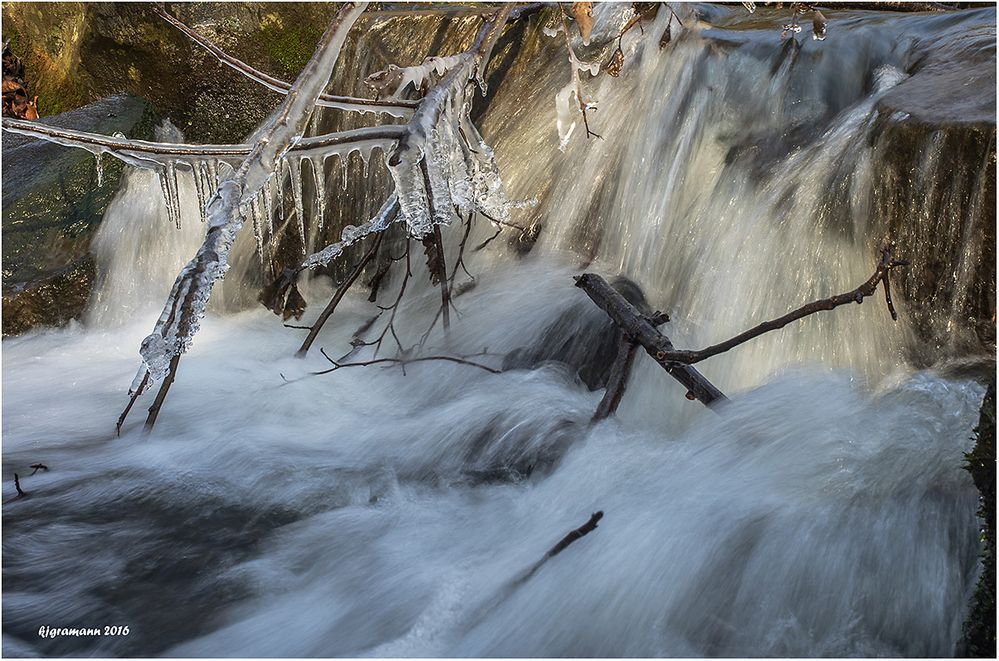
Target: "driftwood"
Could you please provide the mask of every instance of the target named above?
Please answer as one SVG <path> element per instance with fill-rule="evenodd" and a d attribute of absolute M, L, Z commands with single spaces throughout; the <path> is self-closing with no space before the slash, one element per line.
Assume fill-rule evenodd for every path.
<path fill-rule="evenodd" d="M 583 289 L 592 300 L 611 317 L 622 333 L 622 344 L 614 364 L 606 392 L 593 417 L 593 421 L 602 419 L 614 413 L 623 394 L 635 346 L 640 345 L 672 376 L 688 389 L 688 399 L 696 399 L 709 406 L 716 401 L 726 399 L 722 393 L 690 365 L 724 352 L 770 331 L 779 329 L 804 317 L 850 303 L 862 303 L 865 298 L 874 294 L 879 284 L 884 284 L 886 305 L 893 320 L 897 320 L 898 316 L 891 298 L 889 276 L 891 270 L 909 263 L 904 260 L 892 259 L 891 246 L 882 249 L 880 261 L 871 277 L 854 290 L 811 302 L 775 319 L 764 322 L 725 341 L 696 351 L 675 349 L 668 338 L 655 328 L 664 321 L 658 314 L 651 319 L 644 316 L 600 276 L 592 273 L 586 273 L 575 278 L 577 286 Z"/>

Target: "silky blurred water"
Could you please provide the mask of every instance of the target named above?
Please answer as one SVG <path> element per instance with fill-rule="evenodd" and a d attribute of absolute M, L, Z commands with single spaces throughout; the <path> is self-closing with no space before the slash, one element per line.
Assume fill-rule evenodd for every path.
<path fill-rule="evenodd" d="M 904 348 L 913 339 L 905 318 L 893 324 L 879 297 L 804 321 L 704 363 L 703 372 L 733 400 L 716 413 L 683 398 L 683 389 L 640 355 L 618 416 L 592 427 L 588 421 L 603 392 L 587 390 L 569 367 L 551 362 L 497 374 L 446 362 L 352 368 L 313 377 L 328 365 L 317 348 L 340 356 L 374 309 L 363 294 L 347 296 L 305 361 L 293 357 L 302 335 L 259 306 L 244 309 L 250 276 L 231 272 L 181 369 L 152 434 L 142 435 L 143 398 L 118 439 L 113 429 L 138 362 L 137 353 L 177 272 L 199 245 L 204 227 L 188 221 L 179 232 L 167 221 L 155 176 L 128 173 L 94 243 L 101 281 L 84 321 L 3 341 L 3 470 L 20 472 L 28 498 L 16 500 L 9 478 L 4 480 L 4 654 L 230 656 L 939 656 L 954 655 L 977 572 L 977 493 L 962 466 L 984 390 L 980 384 L 910 367 Z M 703 346 L 813 298 L 851 289 L 870 276 L 881 237 L 873 231 L 866 182 L 878 162 L 864 139 L 878 97 L 904 78 L 912 43 L 902 35 L 941 29 L 942 18 L 843 14 L 824 43 L 805 41 L 796 66 L 781 66 L 780 43 L 771 23 L 714 27 L 689 17 L 666 52 L 655 46 L 666 16 L 626 37 L 627 65 L 621 77 L 592 79 L 600 141 L 576 135 L 562 154 L 554 124 L 554 94 L 565 82 L 561 59 L 527 83 L 543 106 L 501 88 L 483 122 L 514 196 L 540 200 L 530 217 L 543 227 L 531 254 L 518 258 L 500 240 L 465 258 L 477 285 L 457 299 L 450 340 L 432 332 L 428 350 L 467 356 L 498 368 L 507 353 L 552 341 L 551 332 L 583 333 L 597 320 L 571 278 L 582 269 L 630 276 L 653 305 L 672 314 L 665 329 L 678 346 Z M 397 325 L 405 341 L 417 341 L 435 314 L 439 293 L 418 258 Z M 519 585 L 515 580 L 565 534 L 599 509 L 606 513 L 598 526 Z M 128 624 L 128 637 L 39 638 L 38 627 L 98 627 Z M 833 208 L 825 192 L 842 166 L 853 172 L 847 209 Z M 327 278 L 302 283 L 310 322 L 331 290 Z M 254 261 L 252 237 L 242 238 L 233 260 Z M 995 19 L 993 10 L 960 14 L 968 25 Z M 380 302 L 391 303 L 402 275 L 396 268 Z M 480 221 L 468 245 L 482 242 L 493 230 Z M 193 184 L 181 177 L 185 208 L 194 205 Z M 767 161 L 765 144 L 786 146 L 786 153 Z M 786 127 L 793 123 L 808 137 L 794 144 Z M 452 254 L 461 230 L 445 231 Z M 622 7 L 600 7 L 608 24 Z M 39 460 L 51 470 L 26 476 Z M 716 24 L 735 20 L 717 9 Z"/>

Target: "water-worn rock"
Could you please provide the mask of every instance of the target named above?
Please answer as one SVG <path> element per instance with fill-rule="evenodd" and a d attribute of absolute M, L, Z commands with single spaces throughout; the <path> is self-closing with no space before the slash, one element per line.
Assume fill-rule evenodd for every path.
<path fill-rule="evenodd" d="M 57 325 L 75 317 L 83 310 L 95 269 L 89 253 L 90 242 L 117 188 L 123 165 L 110 157 L 103 158 L 101 181 L 99 185 L 95 158 L 88 152 L 6 132 L 3 136 L 3 335 L 20 333 L 35 325 Z M 108 134 L 119 132 L 133 138 L 150 138 L 157 113 L 145 100 L 126 95 L 119 95 L 46 119 L 46 123 L 56 126 Z"/>

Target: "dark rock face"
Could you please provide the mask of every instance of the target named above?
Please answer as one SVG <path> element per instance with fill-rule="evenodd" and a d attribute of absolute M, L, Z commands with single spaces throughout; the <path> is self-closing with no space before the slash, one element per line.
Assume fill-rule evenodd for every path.
<path fill-rule="evenodd" d="M 983 524 L 982 571 L 964 631 L 963 652 L 969 657 L 994 658 L 996 654 L 996 540 L 995 536 L 996 514 L 996 383 L 994 377 L 982 402 L 979 425 L 976 429 L 977 441 L 973 451 L 967 455 L 967 466 L 981 495 L 981 506 L 978 512 Z"/>
<path fill-rule="evenodd" d="M 115 158 L 103 157 L 101 182 L 98 186 L 95 158 L 88 152 L 5 132 L 3 136 L 3 335 L 17 334 L 35 325 L 59 325 L 79 315 L 86 303 L 94 273 L 94 265 L 89 253 L 90 241 L 117 189 L 123 166 Z M 121 94 L 48 119 L 46 123 L 60 127 L 109 134 L 120 132 L 131 138 L 151 138 L 156 112 L 144 100 Z"/>
<path fill-rule="evenodd" d="M 907 303 L 908 314 L 916 332 L 929 350 L 912 355 L 916 364 L 931 360 L 933 355 L 993 352 L 995 344 L 996 214 L 996 125 L 956 124 L 948 125 L 889 120 L 873 135 L 881 164 L 874 184 L 875 214 L 888 236 L 897 242 L 897 252 L 912 263 L 898 272 L 895 288 Z"/>
<path fill-rule="evenodd" d="M 995 11 L 982 10 L 982 26 L 962 32 L 950 31 L 920 40 L 917 51 L 923 55 L 910 66 L 909 77 L 887 92 L 876 105 L 880 120 L 872 127 L 871 139 L 880 157 L 877 178 L 873 185 L 876 201 L 875 211 L 888 234 L 898 242 L 898 252 L 913 263 L 898 274 L 899 290 L 907 302 L 917 334 L 932 348 L 958 354 L 978 351 L 995 352 L 996 213 L 996 66 Z"/>

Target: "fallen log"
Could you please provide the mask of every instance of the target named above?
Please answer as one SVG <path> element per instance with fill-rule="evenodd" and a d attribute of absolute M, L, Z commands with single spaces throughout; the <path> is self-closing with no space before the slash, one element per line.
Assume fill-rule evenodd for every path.
<path fill-rule="evenodd" d="M 643 315 L 599 275 L 586 273 L 576 277 L 576 286 L 584 290 L 595 303 L 608 314 L 621 331 L 623 341 L 639 344 L 673 377 L 688 388 L 688 398 L 698 400 L 707 405 L 720 399 L 725 400 L 725 396 L 690 365 L 722 353 L 763 334 L 778 329 L 807 316 L 851 303 L 859 304 L 875 293 L 879 284 L 883 284 L 887 308 L 893 320 L 897 321 L 898 317 L 891 298 L 889 278 L 891 270 L 908 264 L 906 260 L 893 259 L 889 245 L 881 250 L 881 257 L 874 272 L 868 280 L 853 290 L 808 303 L 775 319 L 766 321 L 723 342 L 698 350 L 677 350 L 666 336 L 655 328 L 662 323 L 658 315 L 651 319 Z M 620 372 L 608 385 L 608 390 L 593 417 L 594 422 L 613 413 L 622 394 L 629 366 L 623 345 L 614 368 Z M 616 389 L 612 394 L 611 385 Z"/>
<path fill-rule="evenodd" d="M 694 368 L 687 365 L 663 360 L 656 357 L 676 350 L 668 338 L 657 330 L 652 320 L 642 314 L 599 275 L 592 273 L 585 273 L 575 278 L 577 286 L 584 290 L 593 301 L 608 314 L 624 335 L 643 347 L 671 376 L 687 388 L 688 396 L 710 406 L 717 401 L 726 401 L 725 395 Z"/>

